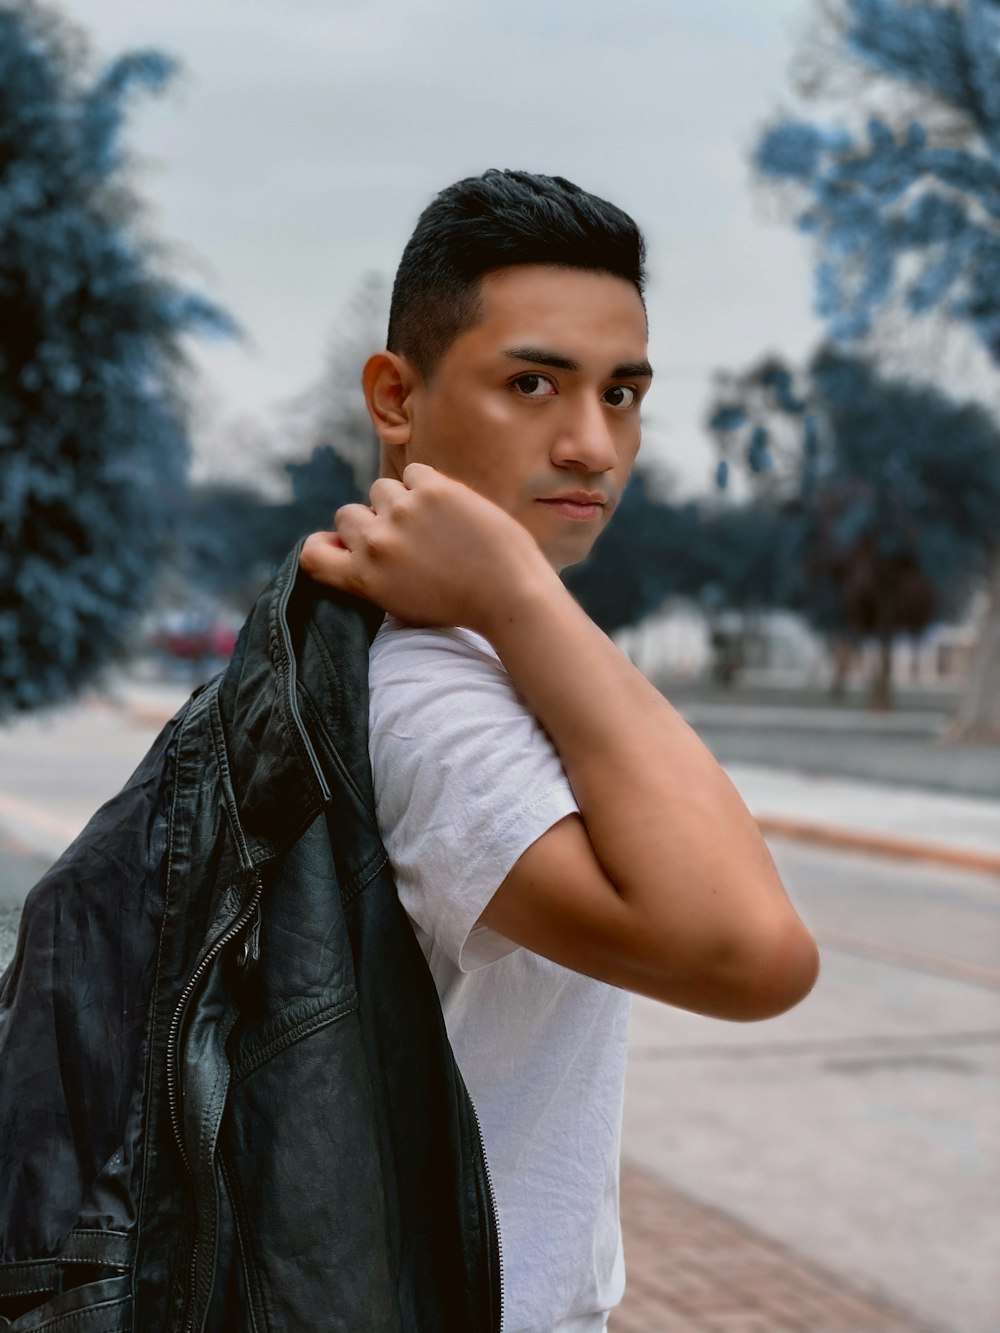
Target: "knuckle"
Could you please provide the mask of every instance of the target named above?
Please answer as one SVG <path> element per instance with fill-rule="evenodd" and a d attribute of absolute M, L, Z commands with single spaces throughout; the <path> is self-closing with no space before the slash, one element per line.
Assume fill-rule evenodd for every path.
<path fill-rule="evenodd" d="M 362 537 L 362 544 L 367 559 L 372 562 L 378 562 L 385 558 L 387 544 L 385 536 L 382 532 L 376 529 L 365 532 Z"/>

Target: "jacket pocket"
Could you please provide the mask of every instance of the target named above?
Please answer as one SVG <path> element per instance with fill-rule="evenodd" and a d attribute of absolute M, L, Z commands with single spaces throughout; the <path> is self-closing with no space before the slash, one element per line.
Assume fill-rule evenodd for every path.
<path fill-rule="evenodd" d="M 122 1274 L 85 1283 L 51 1296 L 39 1305 L 16 1316 L 8 1323 L 5 1316 L 0 1315 L 0 1329 L 5 1333 L 117 1333 L 131 1333 L 133 1306 L 130 1275 Z"/>
<path fill-rule="evenodd" d="M 253 1033 L 252 1038 L 244 1040 L 234 1048 L 231 1072 L 230 1087 L 238 1084 L 277 1055 L 324 1028 L 336 1022 L 357 1008 L 357 997 L 353 993 L 339 1003 L 330 1004 L 325 997 L 289 1004 L 277 1019 Z"/>

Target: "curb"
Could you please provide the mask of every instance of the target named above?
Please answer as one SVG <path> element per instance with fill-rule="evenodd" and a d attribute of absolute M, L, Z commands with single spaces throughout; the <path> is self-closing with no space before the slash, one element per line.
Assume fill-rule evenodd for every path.
<path fill-rule="evenodd" d="M 777 816 L 763 815 L 755 817 L 762 834 L 849 851 L 857 851 L 901 859 L 914 860 L 1000 876 L 1000 853 L 971 850 L 874 833 L 863 832 Z"/>
<path fill-rule="evenodd" d="M 131 704 L 123 706 L 121 710 L 128 720 L 138 725 L 151 726 L 161 729 L 172 719 L 175 714 L 154 706 Z"/>

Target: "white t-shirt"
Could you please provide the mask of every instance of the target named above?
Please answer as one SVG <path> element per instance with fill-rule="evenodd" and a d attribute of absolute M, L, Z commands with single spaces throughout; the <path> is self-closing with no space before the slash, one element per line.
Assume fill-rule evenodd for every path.
<path fill-rule="evenodd" d="M 370 649 L 370 747 L 378 821 L 400 894 L 434 976 L 454 1053 L 478 1113 L 497 1201 L 504 1261 L 505 1333 L 598 1333 L 625 1290 L 618 1193 L 621 1121 L 630 994 L 562 967 L 515 944 L 476 921 L 522 852 L 561 818 L 579 810 L 556 750 L 520 696 L 490 643 L 463 628 L 422 629 L 387 616 Z"/>

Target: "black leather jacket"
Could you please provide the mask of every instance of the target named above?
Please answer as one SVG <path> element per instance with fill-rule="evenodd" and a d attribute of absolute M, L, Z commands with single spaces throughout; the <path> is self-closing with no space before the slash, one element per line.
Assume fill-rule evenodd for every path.
<path fill-rule="evenodd" d="M 433 980 L 396 893 L 375 817 L 367 743 L 367 650 L 383 614 L 369 603 L 321 588 L 298 570 L 298 546 L 259 598 L 226 671 L 193 694 L 161 733 L 123 790 L 101 809 L 27 898 L 14 958 L 0 982 L 0 1327 L 71 1333 L 223 1333 L 497 1333 L 501 1326 L 502 1280 L 496 1210 L 475 1112 L 451 1053 Z"/>

